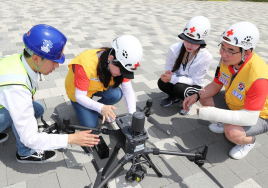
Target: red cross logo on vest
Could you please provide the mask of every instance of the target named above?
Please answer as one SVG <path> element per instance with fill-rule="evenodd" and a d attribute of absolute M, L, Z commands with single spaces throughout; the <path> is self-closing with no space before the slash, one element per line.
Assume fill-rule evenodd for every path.
<path fill-rule="evenodd" d="M 190 27 L 191 33 L 192 33 L 196 31 L 195 28 L 196 27 L 192 27 L 191 29 Z"/>
<path fill-rule="evenodd" d="M 229 30 L 231 31 L 227 31 L 227 37 L 229 37 L 229 36 L 234 34 L 233 31 L 233 29 Z"/>
<path fill-rule="evenodd" d="M 136 69 L 139 65 L 139 62 L 138 62 L 134 65 L 135 67 Z"/>

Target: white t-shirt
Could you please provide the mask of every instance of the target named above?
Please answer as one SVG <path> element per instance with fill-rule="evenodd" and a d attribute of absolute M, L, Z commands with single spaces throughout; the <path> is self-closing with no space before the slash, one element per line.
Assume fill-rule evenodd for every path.
<path fill-rule="evenodd" d="M 177 82 L 182 83 L 190 85 L 198 85 L 202 87 L 204 87 L 204 77 L 207 73 L 208 71 L 213 58 L 210 52 L 205 48 L 201 48 L 197 54 L 186 64 L 186 67 L 183 71 L 183 64 L 181 64 L 180 68 L 176 71 L 174 73 L 171 78 L 170 83 L 174 84 L 179 83 Z M 180 50 L 183 44 L 183 42 L 182 42 L 171 45 L 169 49 L 166 61 L 165 69 L 171 71 L 180 52 Z"/>

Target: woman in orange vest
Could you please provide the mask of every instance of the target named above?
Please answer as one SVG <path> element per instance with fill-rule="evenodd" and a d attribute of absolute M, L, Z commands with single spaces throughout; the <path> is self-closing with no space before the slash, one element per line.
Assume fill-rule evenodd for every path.
<path fill-rule="evenodd" d="M 98 114 L 102 114 L 103 118 L 102 124 L 105 120 L 109 122 L 115 119 L 116 116 L 113 110 L 117 109 L 113 105 L 120 101 L 123 95 L 125 99 L 129 113 L 134 113 L 136 110 L 136 105 L 135 94 L 131 84 L 130 79 L 134 79 L 134 72 L 140 64 L 143 56 L 143 52 L 141 44 L 136 37 L 129 35 L 124 35 L 117 38 L 111 44 L 112 48 L 91 49 L 87 50 L 80 54 L 71 61 L 69 65 L 69 70 L 65 80 L 65 85 L 67 94 L 70 99 L 80 123 L 82 126 L 93 127 L 97 127 Z M 101 97 L 97 102 L 92 99 L 95 96 Z M 121 84 L 122 89 L 118 88 Z"/>

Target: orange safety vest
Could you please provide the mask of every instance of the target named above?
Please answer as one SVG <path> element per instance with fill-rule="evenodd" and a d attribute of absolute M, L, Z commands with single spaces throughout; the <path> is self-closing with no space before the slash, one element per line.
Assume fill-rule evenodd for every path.
<path fill-rule="evenodd" d="M 246 63 L 238 73 L 234 79 L 232 83 L 231 82 L 232 74 L 229 70 L 228 66 L 221 63 L 221 65 L 220 70 L 221 74 L 218 81 L 222 82 L 225 87 L 225 99 L 228 106 L 231 110 L 239 110 L 244 109 L 245 101 L 247 94 L 248 91 L 251 86 L 256 80 L 261 79 L 267 79 L 268 81 L 268 66 L 264 61 L 263 59 L 253 52 L 252 55 L 251 59 Z M 264 107 L 261 111 L 260 116 L 261 118 L 266 119 L 268 118 L 268 96 L 267 96 Z"/>
<path fill-rule="evenodd" d="M 65 80 L 65 86 L 68 97 L 74 102 L 76 102 L 75 95 L 74 74 L 74 72 L 72 66 L 74 64 L 78 64 L 82 66 L 89 80 L 90 80 L 88 89 L 87 94 L 88 97 L 92 97 L 93 94 L 99 91 L 107 90 L 109 86 L 114 85 L 113 77 L 111 80 L 108 87 L 106 89 L 103 84 L 104 83 L 101 83 L 97 74 L 97 70 L 98 60 L 97 52 L 104 50 L 102 49 L 89 49 L 80 54 L 72 60 L 68 66 L 69 70 Z"/>

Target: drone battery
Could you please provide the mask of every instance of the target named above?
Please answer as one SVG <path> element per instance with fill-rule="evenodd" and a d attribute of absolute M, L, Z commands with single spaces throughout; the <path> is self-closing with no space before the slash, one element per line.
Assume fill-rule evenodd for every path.
<path fill-rule="evenodd" d="M 96 144 L 94 147 L 94 148 L 97 152 L 99 157 L 101 158 L 99 159 L 104 159 L 109 157 L 109 149 L 107 145 L 102 137 L 103 136 L 99 136 L 100 141 L 97 146 Z"/>

